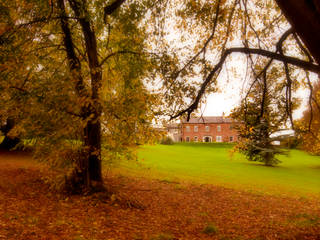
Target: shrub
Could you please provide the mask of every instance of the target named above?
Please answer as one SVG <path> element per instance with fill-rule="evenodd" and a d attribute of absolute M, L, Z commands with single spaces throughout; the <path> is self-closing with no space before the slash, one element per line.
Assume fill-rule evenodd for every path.
<path fill-rule="evenodd" d="M 164 137 L 163 137 L 160 143 L 164 145 L 173 145 L 174 143 L 173 139 L 171 137 L 167 136 L 166 136 Z"/>

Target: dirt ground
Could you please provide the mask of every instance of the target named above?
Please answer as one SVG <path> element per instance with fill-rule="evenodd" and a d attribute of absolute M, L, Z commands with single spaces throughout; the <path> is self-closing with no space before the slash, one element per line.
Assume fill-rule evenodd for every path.
<path fill-rule="evenodd" d="M 320 240 L 320 198 L 294 198 L 287 196 L 274 196 L 257 194 L 209 185 L 196 185 L 121 176 L 109 176 L 105 178 L 105 184 L 113 194 L 99 193 L 88 196 L 81 196 L 77 195 L 69 196 L 52 191 L 44 177 L 50 175 L 49 170 L 45 170 L 32 160 L 28 154 L 0 152 L 0 240 L 33 240 L 44 239 L 89 240 L 125 239 L 140 240 L 200 239 L 239 240 L 245 239 L 266 240 L 280 239 L 285 240 L 301 240 L 305 239 Z"/>

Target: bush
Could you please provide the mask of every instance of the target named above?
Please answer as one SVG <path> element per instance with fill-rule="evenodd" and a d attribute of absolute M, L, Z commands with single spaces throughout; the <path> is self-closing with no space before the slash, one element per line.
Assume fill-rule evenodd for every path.
<path fill-rule="evenodd" d="M 167 136 L 166 136 L 163 138 L 162 139 L 160 143 L 164 145 L 173 145 L 174 143 L 173 139 L 171 137 Z"/>

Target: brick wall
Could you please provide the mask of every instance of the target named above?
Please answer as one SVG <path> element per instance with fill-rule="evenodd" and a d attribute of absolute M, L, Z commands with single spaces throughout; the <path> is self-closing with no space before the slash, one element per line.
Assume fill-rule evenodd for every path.
<path fill-rule="evenodd" d="M 236 130 L 234 128 L 232 123 L 183 123 L 182 126 L 182 140 L 184 141 L 188 141 L 188 137 L 190 142 L 203 142 L 211 139 L 212 142 L 218 142 L 216 141 L 226 142 L 230 142 L 237 141 L 238 139 L 238 134 Z M 232 137 L 232 139 L 229 138 Z"/>

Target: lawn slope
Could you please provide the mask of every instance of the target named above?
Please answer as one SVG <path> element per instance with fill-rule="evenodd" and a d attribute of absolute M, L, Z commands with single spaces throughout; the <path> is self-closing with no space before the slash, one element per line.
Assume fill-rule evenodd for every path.
<path fill-rule="evenodd" d="M 216 184 L 236 188 L 245 189 L 250 191 L 268 193 L 286 193 L 298 195 L 303 195 L 307 194 L 316 195 L 320 195 L 320 157 L 312 156 L 304 152 L 296 150 L 291 150 L 288 156 L 279 156 L 282 163 L 275 167 L 267 167 L 259 163 L 251 162 L 247 161 L 241 154 L 235 154 L 231 159 L 230 152 L 232 145 L 226 144 L 219 144 L 181 143 L 173 145 L 163 145 L 145 146 L 140 149 L 138 155 L 138 164 L 132 163 L 126 163 L 122 164 L 121 168 L 126 168 L 129 172 L 140 175 L 166 179 L 170 181 L 181 181 L 185 180 L 200 183 Z"/>

